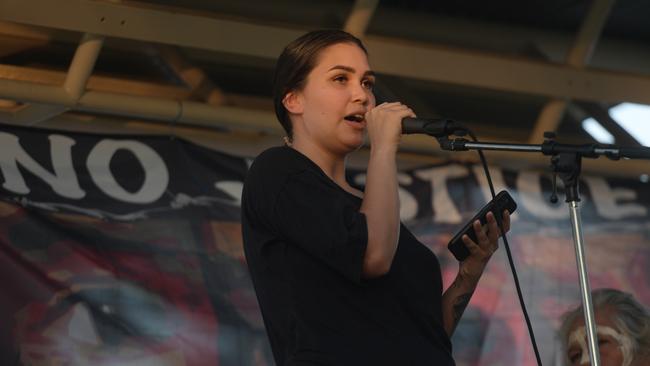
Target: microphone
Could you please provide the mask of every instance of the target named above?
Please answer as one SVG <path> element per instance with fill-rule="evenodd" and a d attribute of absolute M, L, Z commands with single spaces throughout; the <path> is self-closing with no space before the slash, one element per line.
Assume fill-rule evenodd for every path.
<path fill-rule="evenodd" d="M 450 119 L 442 118 L 417 118 L 407 117 L 402 119 L 402 134 L 425 134 L 439 138 L 454 134 L 463 135 L 468 131 L 463 125 Z"/>

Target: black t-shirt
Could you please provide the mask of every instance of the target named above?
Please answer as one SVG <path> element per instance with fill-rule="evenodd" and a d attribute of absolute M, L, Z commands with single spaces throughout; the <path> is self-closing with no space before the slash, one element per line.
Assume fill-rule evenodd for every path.
<path fill-rule="evenodd" d="M 441 307 L 442 281 L 439 263 L 435 255 L 421 243 L 402 225 L 397 250 L 390 270 L 386 275 L 372 279 L 362 279 L 363 259 L 367 243 L 367 228 L 365 216 L 359 211 L 362 200 L 344 190 L 334 182 L 310 159 L 290 147 L 276 147 L 264 151 L 252 164 L 245 182 L 242 200 L 242 229 L 246 257 L 276 362 L 278 366 L 317 365 L 337 366 L 354 365 L 417 365 L 440 366 L 454 365 L 449 338 L 443 328 Z"/>

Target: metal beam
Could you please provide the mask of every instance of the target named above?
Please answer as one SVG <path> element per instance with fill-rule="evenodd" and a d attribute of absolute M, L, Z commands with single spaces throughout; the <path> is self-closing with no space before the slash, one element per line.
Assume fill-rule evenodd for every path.
<path fill-rule="evenodd" d="M 87 33 L 84 34 L 80 43 L 76 50 L 70 65 L 63 84 L 63 88 L 73 99 L 77 99 L 81 97 L 85 91 L 88 80 L 94 68 L 98 56 L 104 42 L 104 36 Z"/>
<path fill-rule="evenodd" d="M 94 67 L 97 58 L 103 44 L 104 37 L 86 33 L 83 36 L 76 50 L 69 68 L 63 83 L 63 90 L 75 100 L 79 99 L 86 89 L 86 85 Z M 3 114 L 1 119 L 5 120 L 13 118 L 14 121 L 29 125 L 33 125 L 49 119 L 66 111 L 67 107 L 60 105 L 53 105 L 33 104 L 24 106 L 23 108 L 12 114 Z"/>
<path fill-rule="evenodd" d="M 575 34 L 566 32 L 522 26 L 506 25 L 492 22 L 397 9 L 393 7 L 378 7 L 373 16 L 373 27 L 377 33 L 430 44 L 451 44 L 472 49 L 490 50 L 512 54 L 518 51 L 524 52 L 531 44 L 542 50 L 545 55 L 555 62 L 564 62 L 568 51 L 574 42 Z M 222 14 L 230 18 L 234 15 L 252 14 L 256 18 L 271 19 L 276 24 L 291 24 L 297 18 L 304 24 L 314 23 L 325 17 L 329 19 L 345 19 L 349 15 L 350 5 L 343 2 L 334 2 L 326 0 L 311 0 L 308 7 L 297 0 L 275 0 L 271 2 L 263 0 L 250 0 L 246 2 L 208 2 L 203 7 L 210 9 L 207 17 Z M 650 73 L 650 50 L 644 42 L 607 38 L 601 40 L 591 62 L 596 67 L 603 69 L 627 70 L 640 73 Z M 77 39 L 72 32 L 52 28 L 28 26 L 24 24 L 4 22 L 0 21 L 0 33 L 25 38 L 47 39 L 73 42 Z M 196 60 L 195 51 L 209 48 L 194 48 L 186 51 L 186 55 Z M 222 56 L 211 53 L 199 53 L 202 59 Z M 75 7 L 75 13 L 81 17 L 90 17 L 94 14 L 83 14 Z M 181 8 L 171 9 L 180 15 L 190 10 Z M 128 1 L 129 6 L 135 6 L 136 1 Z M 286 12 L 286 8 L 292 8 L 290 14 Z M 32 4 L 34 0 L 25 0 Z M 285 44 L 279 44 L 280 50 Z"/>
<path fill-rule="evenodd" d="M 609 115 L 608 108 L 597 103 L 577 102 L 572 104 L 576 106 L 576 109 L 580 109 L 585 112 L 585 114 L 594 118 L 599 123 L 610 133 L 614 136 L 615 144 L 625 146 L 636 146 L 640 144 L 633 136 L 620 125 Z"/>
<path fill-rule="evenodd" d="M 34 48 L 41 47 L 47 44 L 47 40 L 33 39 L 25 39 L 4 35 L 0 31 L 0 58 L 5 58 L 9 56 L 23 52 Z"/>
<path fill-rule="evenodd" d="M 478 52 L 471 52 L 419 43 L 408 43 L 376 37 L 366 37 L 365 42 L 372 56 L 372 66 L 378 72 L 405 77 L 484 88 L 562 98 L 609 102 L 625 101 L 650 104 L 650 76 L 597 70 L 580 70 L 568 66 Z M 265 58 L 275 58 L 287 43 L 304 33 L 300 30 L 260 25 L 182 13 L 166 9 L 135 7 L 120 3 L 79 0 L 2 0 L 0 4 L 0 19 L 20 23 L 162 43 Z M 71 7 L 76 12 L 68 12 Z M 38 8 L 38 12 L 31 11 Z"/>
<path fill-rule="evenodd" d="M 363 38 L 370 21 L 377 7 L 379 0 L 356 0 L 352 9 L 345 23 L 344 28 L 345 31 L 354 35 L 359 38 Z"/>
<path fill-rule="evenodd" d="M 588 63 L 592 56 L 601 34 L 603 28 L 608 18 L 612 8 L 617 0 L 597 0 L 593 2 L 585 20 L 582 24 L 573 46 L 570 50 L 566 62 L 569 66 L 582 67 Z"/>
<path fill-rule="evenodd" d="M 613 102 L 627 101 L 650 104 L 650 77 L 643 75 L 620 73 L 611 71 L 591 70 L 579 70 L 568 66 L 545 62 L 476 52 L 471 52 L 439 47 L 428 47 L 377 39 L 373 37 L 364 40 L 372 57 L 372 67 L 378 71 L 411 78 L 519 93 L 594 101 Z"/>
<path fill-rule="evenodd" d="M 148 6 L 135 6 L 119 2 L 80 0 L 1 0 L 0 5 L 0 19 L 12 22 L 93 34 L 204 49 L 217 50 L 269 58 L 277 58 L 283 46 L 305 32 L 299 30 L 254 24 L 183 13 L 167 8 Z"/>
<path fill-rule="evenodd" d="M 20 124 L 24 126 L 32 126 L 46 120 L 65 112 L 68 108 L 58 105 L 34 104 L 28 104 L 17 110 L 12 112 L 0 112 L 0 122 L 11 122 Z"/>
<path fill-rule="evenodd" d="M 566 64 L 578 68 L 583 68 L 587 64 L 593 53 L 605 23 L 616 0 L 596 0 L 592 5 L 585 20 L 582 24 L 574 43 L 567 56 Z M 564 115 L 568 105 L 568 99 L 559 99 L 553 98 L 544 106 L 529 138 L 530 143 L 538 140 L 539 136 L 542 136 L 545 131 L 555 131 L 560 123 Z"/>
<path fill-rule="evenodd" d="M 156 48 L 160 56 L 173 72 L 190 87 L 192 94 L 198 96 L 201 100 L 205 101 L 209 104 L 217 106 L 225 104 L 225 98 L 224 94 L 202 69 L 192 64 L 176 47 L 163 45 Z"/>
<path fill-rule="evenodd" d="M 16 100 L 25 103 L 32 103 L 57 105 L 74 110 L 115 115 L 125 117 L 132 117 L 215 128 L 253 130 L 263 133 L 280 134 L 280 127 L 273 112 L 269 111 L 257 111 L 241 108 L 222 106 L 217 108 L 203 103 L 147 97 L 134 96 L 122 94 L 87 91 L 78 99 L 74 98 L 59 86 L 42 85 L 28 82 L 0 79 L 0 98 Z"/>
<path fill-rule="evenodd" d="M 55 40 L 63 40 L 67 42 L 74 42 L 78 41 L 78 32 L 70 32 L 52 28 L 39 27 L 31 25 L 22 24 L 11 22 L 0 21 L 0 33 L 4 36 L 10 36 L 18 38 L 24 41 L 37 41 L 45 43 Z"/>
<path fill-rule="evenodd" d="M 93 75 L 89 78 L 86 89 L 95 91 L 121 93 L 128 93 L 129 95 L 155 97 L 169 99 L 190 99 L 191 93 L 186 87 L 175 86 L 157 83 L 114 78 L 102 76 Z M 38 84 L 55 85 L 62 85 L 66 77 L 66 73 L 61 71 L 56 71 L 29 67 L 8 65 L 0 65 L 0 79 L 34 82 Z"/>

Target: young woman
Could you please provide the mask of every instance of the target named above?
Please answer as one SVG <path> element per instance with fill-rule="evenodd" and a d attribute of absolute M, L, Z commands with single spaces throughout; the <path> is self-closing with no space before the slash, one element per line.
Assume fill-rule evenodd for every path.
<path fill-rule="evenodd" d="M 369 66 L 366 50 L 360 40 L 341 30 L 312 31 L 288 45 L 277 62 L 274 89 L 276 114 L 287 133 L 287 146 L 272 148 L 259 155 L 251 167 L 244 186 L 242 205 L 242 226 L 245 253 L 277 365 L 454 365 L 449 338 L 469 300 L 490 257 L 497 248 L 499 229 L 491 214 L 486 225 L 474 224 L 479 243 L 463 238 L 472 255 L 461 263 L 457 278 L 443 295 L 441 272 L 436 256 L 400 224 L 398 190 L 396 175 L 396 154 L 401 134 L 401 120 L 415 113 L 399 102 L 376 105 L 372 89 L 375 77 Z M 371 143 L 365 191 L 356 190 L 345 179 L 346 156 L 361 147 L 366 133 Z M 509 228 L 509 217 L 505 212 L 504 229 Z"/>

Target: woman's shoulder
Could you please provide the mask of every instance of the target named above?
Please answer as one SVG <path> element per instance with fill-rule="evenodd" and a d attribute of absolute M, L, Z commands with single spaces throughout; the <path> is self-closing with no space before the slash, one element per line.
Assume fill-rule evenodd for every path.
<path fill-rule="evenodd" d="M 306 171 L 318 170 L 317 166 L 308 158 L 299 152 L 288 146 L 275 146 L 267 149 L 258 155 L 254 160 L 249 170 L 249 174 L 262 174 L 266 176 L 270 175 L 277 176 L 284 176 Z"/>
<path fill-rule="evenodd" d="M 274 146 L 263 151 L 254 159 L 253 166 L 257 165 L 279 163 L 285 163 L 291 160 L 291 151 L 292 149 L 286 146 Z"/>
<path fill-rule="evenodd" d="M 269 188 L 274 187 L 279 190 L 287 181 L 290 177 L 313 170 L 313 163 L 301 154 L 290 147 L 284 146 L 277 146 L 265 150 L 256 157 L 250 167 L 247 174 L 245 185 L 261 185 Z"/>

